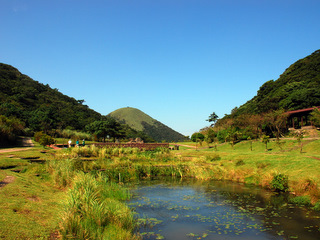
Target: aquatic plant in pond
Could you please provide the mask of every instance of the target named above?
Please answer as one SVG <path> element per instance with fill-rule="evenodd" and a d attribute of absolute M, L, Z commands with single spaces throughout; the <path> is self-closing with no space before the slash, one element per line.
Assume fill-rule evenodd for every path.
<path fill-rule="evenodd" d="M 297 208 L 292 205 L 288 204 L 286 195 L 277 194 L 256 188 L 237 184 L 228 184 L 220 182 L 209 183 L 197 182 L 188 183 L 184 181 L 178 182 L 163 182 L 153 185 L 149 182 L 132 190 L 135 197 L 130 201 L 130 206 L 138 212 L 141 225 L 140 230 L 144 239 L 158 239 L 159 234 L 165 239 L 200 239 L 204 238 L 211 239 L 252 239 L 290 239 L 297 236 L 301 239 L 318 239 L 320 222 L 319 217 L 312 212 Z M 148 219 L 152 219 L 150 226 L 147 223 Z"/>

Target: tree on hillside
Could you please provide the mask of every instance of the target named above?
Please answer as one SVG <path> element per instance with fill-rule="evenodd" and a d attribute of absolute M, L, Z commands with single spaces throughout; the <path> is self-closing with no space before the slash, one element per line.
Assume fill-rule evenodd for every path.
<path fill-rule="evenodd" d="M 206 121 L 211 122 L 212 122 L 211 126 L 213 126 L 215 124 L 219 117 L 218 116 L 215 112 L 213 112 Z"/>
<path fill-rule="evenodd" d="M 11 117 L 12 118 L 8 118 L 2 115 L 0 115 L 0 145 L 6 144 L 6 143 L 10 142 L 14 142 L 21 132 L 23 131 L 24 127 L 24 123 L 22 122 L 18 119 Z"/>
<path fill-rule="evenodd" d="M 105 140 L 108 135 L 110 138 L 114 138 L 114 140 L 117 138 L 123 137 L 124 135 L 122 131 L 121 126 L 117 121 L 110 117 L 106 117 L 104 120 L 100 121 L 96 121 L 86 126 L 86 130 L 93 134 L 97 136 L 98 139 L 102 138 L 105 143 Z"/>
<path fill-rule="evenodd" d="M 54 128 L 57 121 L 55 121 L 56 119 L 56 113 L 52 107 L 51 108 L 47 108 L 43 107 L 31 112 L 29 120 L 29 124 L 30 128 L 34 131 L 43 131 L 46 133 L 50 130 Z"/>
<path fill-rule="evenodd" d="M 247 119 L 247 123 L 248 125 L 252 130 L 255 138 L 259 138 L 261 136 L 262 132 L 262 127 L 263 117 L 260 115 L 249 115 Z"/>
<path fill-rule="evenodd" d="M 209 147 L 210 147 L 210 143 L 213 143 L 215 139 L 216 135 L 216 134 L 212 128 L 208 128 L 204 136 L 206 137 L 204 139 L 208 146 Z"/>
<path fill-rule="evenodd" d="M 232 147 L 233 149 L 234 147 L 234 145 L 239 141 L 241 137 L 241 133 L 240 132 L 237 128 L 233 127 L 231 128 L 229 128 L 227 134 L 227 139 Z"/>
<path fill-rule="evenodd" d="M 312 121 L 313 125 L 317 126 L 318 128 L 320 125 L 320 110 L 318 108 L 314 108 L 314 109 L 311 113 L 310 120 Z"/>
<path fill-rule="evenodd" d="M 264 121 L 267 127 L 268 126 L 271 130 L 272 132 L 276 137 L 278 141 L 281 136 L 286 130 L 287 114 L 285 114 L 284 110 L 281 109 L 279 110 L 272 111 L 264 115 Z"/>
<path fill-rule="evenodd" d="M 191 139 L 193 142 L 197 142 L 200 141 L 198 140 L 203 141 L 205 137 L 202 133 L 197 132 L 193 134 L 192 134 Z"/>

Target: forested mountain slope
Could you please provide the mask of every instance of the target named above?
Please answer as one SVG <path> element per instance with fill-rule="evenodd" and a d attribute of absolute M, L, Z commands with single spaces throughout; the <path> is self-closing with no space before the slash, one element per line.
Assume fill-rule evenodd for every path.
<path fill-rule="evenodd" d="M 236 116 L 244 113 L 257 114 L 279 109 L 290 110 L 294 110 L 312 107 L 315 106 L 320 106 L 320 49 L 308 56 L 299 60 L 286 69 L 282 75 L 276 81 L 270 80 L 263 84 L 258 91 L 256 96 L 234 111 L 232 114 Z"/>
<path fill-rule="evenodd" d="M 101 118 L 101 114 L 91 109 L 87 106 L 83 104 L 83 100 L 77 100 L 63 94 L 56 89 L 52 89 L 49 85 L 42 84 L 19 72 L 16 68 L 6 64 L 0 63 L 0 115 L 3 115 L 7 117 L 15 117 L 25 122 L 26 126 L 35 131 L 51 129 L 62 129 L 69 127 L 79 130 L 83 130 L 87 124 L 100 119 Z"/>
<path fill-rule="evenodd" d="M 112 117 L 123 123 L 127 124 L 132 128 L 139 131 L 142 131 L 154 139 L 159 142 L 164 140 L 167 141 L 182 141 L 186 139 L 183 135 L 177 132 L 146 114 L 140 110 L 135 108 L 127 107 L 125 108 L 121 108 L 114 111 L 108 115 Z"/>

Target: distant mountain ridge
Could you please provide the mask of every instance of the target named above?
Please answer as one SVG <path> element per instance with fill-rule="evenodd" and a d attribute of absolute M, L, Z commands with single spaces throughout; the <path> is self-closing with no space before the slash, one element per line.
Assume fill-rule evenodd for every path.
<path fill-rule="evenodd" d="M 130 107 L 121 108 L 116 110 L 112 112 L 108 115 L 114 118 L 120 122 L 128 125 L 132 128 L 138 131 L 142 131 L 152 138 L 158 142 L 165 141 L 171 142 L 172 141 L 182 141 L 186 139 L 186 137 L 151 117 L 140 110 L 135 108 Z"/>
<path fill-rule="evenodd" d="M 268 81 L 261 86 L 257 93 L 257 95 L 234 111 L 231 114 L 236 116 L 247 113 L 254 114 L 258 114 L 274 110 L 282 109 L 287 110 L 294 110 L 312 107 L 315 106 L 320 106 L 320 50 L 318 50 L 306 57 L 297 61 L 287 68 L 284 72 L 276 81 L 272 80 Z"/>

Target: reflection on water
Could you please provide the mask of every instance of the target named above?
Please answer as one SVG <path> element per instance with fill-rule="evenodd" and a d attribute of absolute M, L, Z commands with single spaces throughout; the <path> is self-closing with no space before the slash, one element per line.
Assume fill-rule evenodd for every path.
<path fill-rule="evenodd" d="M 138 214 L 140 225 L 139 231 L 143 235 L 143 239 L 166 239 L 170 240 L 189 239 L 255 239 L 259 240 L 272 239 L 301 239 L 305 240 L 320 239 L 320 215 L 310 210 L 293 206 L 287 203 L 288 195 L 279 195 L 256 187 L 227 182 L 216 181 L 204 182 L 193 180 L 167 180 L 144 181 L 137 184 L 132 188 L 133 198 L 129 204 Z"/>

